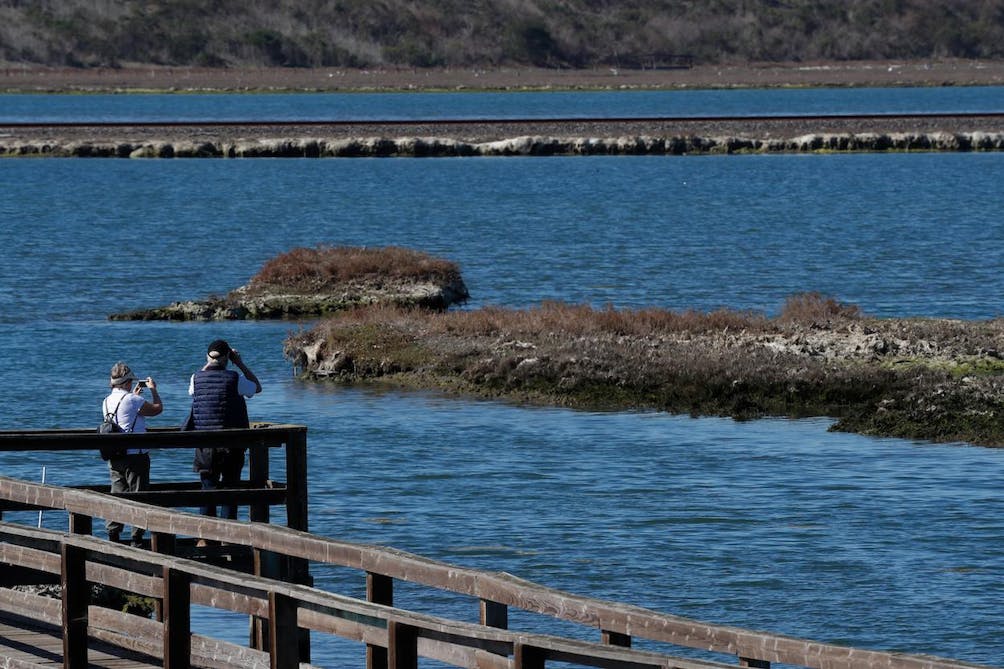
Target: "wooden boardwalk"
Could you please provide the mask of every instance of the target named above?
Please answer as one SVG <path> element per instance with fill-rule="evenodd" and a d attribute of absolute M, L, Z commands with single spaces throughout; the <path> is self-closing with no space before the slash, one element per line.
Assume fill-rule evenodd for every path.
<path fill-rule="evenodd" d="M 67 515 L 66 532 L 14 523 L 0 516 L 0 669 L 59 667 L 66 669 L 192 669 L 310 669 L 310 635 L 331 635 L 359 643 L 359 666 L 369 669 L 418 669 L 420 657 L 468 669 L 542 669 L 551 662 L 611 669 L 724 669 L 737 666 L 767 669 L 774 663 L 817 669 L 989 669 L 981 665 L 943 658 L 869 650 L 702 622 L 638 607 L 558 591 L 506 574 L 462 567 L 383 547 L 338 541 L 306 532 L 306 427 L 275 426 L 256 429 L 95 437 L 93 430 L 0 433 L 0 451 L 96 449 L 100 438 L 157 448 L 245 444 L 251 448 L 250 479 L 230 490 L 202 491 L 182 482 L 144 493 L 114 496 L 88 488 L 72 489 L 0 477 L 0 512 L 43 510 Z M 393 586 L 397 580 L 428 590 L 439 600 L 469 602 L 477 614 L 477 624 L 395 607 Z M 247 646 L 191 632 L 192 606 L 209 607 L 246 616 L 250 623 Z M 356 570 L 366 582 L 365 600 L 313 588 L 308 567 L 312 563 Z M 595 633 L 594 641 L 508 629 L 510 608 L 572 623 Z M 149 532 L 150 547 L 134 548 L 91 536 L 95 519 L 113 519 Z M 92 585 L 123 591 L 153 604 L 153 618 L 97 606 L 92 600 Z M 235 501 L 250 508 L 251 522 L 212 518 L 173 509 L 196 507 L 205 502 Z M 284 452 L 288 480 L 285 484 L 269 479 L 269 452 Z M 13 586 L 26 583 L 60 583 L 58 599 L 24 591 Z M 270 506 L 285 505 L 289 528 L 268 523 Z M 195 538 L 219 543 L 217 550 L 192 551 Z M 633 649 L 634 639 L 644 640 L 665 651 Z M 242 554 L 244 559 L 227 561 L 225 553 Z M 714 660 L 690 659 L 696 651 Z"/>

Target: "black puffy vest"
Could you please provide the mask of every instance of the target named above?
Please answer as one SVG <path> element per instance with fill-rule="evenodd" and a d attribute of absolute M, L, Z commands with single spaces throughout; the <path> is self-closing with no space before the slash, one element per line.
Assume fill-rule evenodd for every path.
<path fill-rule="evenodd" d="M 239 373 L 231 370 L 210 368 L 195 373 L 192 412 L 195 430 L 208 430 L 228 428 L 249 428 L 249 421 L 245 399 L 238 392 Z M 195 448 L 194 471 L 208 471 L 218 469 L 222 458 L 237 457 L 243 460 L 244 449 L 235 449 L 234 454 L 225 448 Z"/>
<path fill-rule="evenodd" d="M 194 426 L 196 430 L 207 430 L 229 428 L 249 428 L 249 421 L 246 403 L 238 391 L 238 373 L 232 370 L 220 369 L 208 369 L 195 372 L 193 402 L 192 406 L 193 412 Z"/>

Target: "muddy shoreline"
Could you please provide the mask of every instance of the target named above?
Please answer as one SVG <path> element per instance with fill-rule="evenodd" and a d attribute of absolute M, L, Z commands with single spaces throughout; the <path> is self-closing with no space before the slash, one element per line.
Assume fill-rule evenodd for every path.
<path fill-rule="evenodd" d="M 569 70 L 505 67 L 493 69 L 477 68 L 446 68 L 424 69 L 394 68 L 351 69 L 341 68 L 203 68 L 130 65 L 119 68 L 57 68 L 7 63 L 0 66 L 0 92 L 38 93 L 171 91 L 175 92 L 304 91 L 348 92 L 355 91 L 609 89 L 683 89 L 690 88 L 952 86 L 1004 86 L 1004 61 L 938 60 L 898 61 L 862 61 L 701 65 L 685 69 L 626 70 L 613 68 Z"/>

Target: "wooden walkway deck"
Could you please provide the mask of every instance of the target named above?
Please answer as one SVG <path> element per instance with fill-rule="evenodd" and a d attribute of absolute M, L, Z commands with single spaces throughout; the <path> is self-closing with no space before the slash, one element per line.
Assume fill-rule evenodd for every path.
<path fill-rule="evenodd" d="M 0 612 L 0 666 L 9 669 L 20 669 L 41 668 L 62 669 L 64 660 L 62 625 L 43 623 L 27 618 Z M 88 646 L 89 669 L 132 669 L 163 668 L 163 662 L 158 658 L 98 640 L 90 640 Z"/>

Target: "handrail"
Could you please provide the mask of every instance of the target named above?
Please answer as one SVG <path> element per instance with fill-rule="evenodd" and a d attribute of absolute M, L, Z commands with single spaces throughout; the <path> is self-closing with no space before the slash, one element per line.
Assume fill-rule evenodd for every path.
<path fill-rule="evenodd" d="M 250 448 L 261 447 L 273 448 L 281 446 L 293 435 L 301 436 L 306 434 L 307 428 L 301 425 L 269 423 L 258 423 L 247 429 L 236 428 L 208 431 L 182 431 L 178 428 L 155 428 L 143 433 L 128 433 L 98 434 L 95 429 L 0 430 L 0 452 L 11 451 L 41 451 L 92 450 L 96 453 L 100 446 L 107 445 L 111 439 L 124 446 L 161 449 L 185 449 L 231 445 L 235 442 Z"/>
<path fill-rule="evenodd" d="M 781 635 L 701 622 L 636 606 L 589 598 L 542 586 L 503 572 L 490 572 L 437 561 L 390 548 L 340 541 L 263 523 L 245 523 L 173 511 L 99 493 L 61 488 L 0 477 L 0 499 L 70 512 L 71 517 L 107 517 L 163 534 L 197 536 L 246 546 L 312 562 L 332 564 L 364 571 L 378 596 L 370 599 L 390 598 L 392 579 L 399 579 L 480 599 L 483 623 L 490 618 L 505 621 L 505 608 L 510 606 L 599 629 L 611 644 L 629 645 L 632 637 L 736 655 L 747 665 L 762 666 L 772 661 L 818 669 L 859 669 L 866 666 L 887 669 L 970 669 L 983 666 L 944 658 L 850 648 Z"/>
<path fill-rule="evenodd" d="M 193 603 L 260 617 L 269 622 L 269 666 L 275 669 L 300 669 L 293 631 L 299 627 L 322 633 L 338 635 L 386 648 L 394 668 L 416 667 L 419 655 L 463 667 L 541 667 L 549 659 L 613 669 L 726 669 L 726 665 L 548 635 L 502 630 L 371 603 L 306 586 L 288 583 L 125 546 L 111 545 L 99 539 L 0 522 L 0 560 L 15 565 L 58 571 L 64 583 L 60 615 L 64 637 L 64 666 L 68 669 L 87 669 L 87 636 L 98 636 L 136 648 L 164 660 L 165 669 L 188 669 L 196 645 L 191 637 L 189 609 Z M 161 602 L 164 620 L 159 623 L 128 615 L 103 612 L 88 604 L 91 582 L 144 594 Z M 0 589 L 0 603 L 9 612 L 55 623 L 54 607 L 43 598 Z"/>

